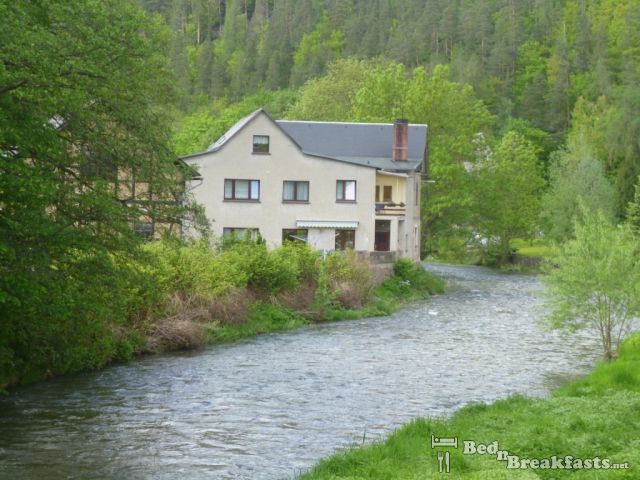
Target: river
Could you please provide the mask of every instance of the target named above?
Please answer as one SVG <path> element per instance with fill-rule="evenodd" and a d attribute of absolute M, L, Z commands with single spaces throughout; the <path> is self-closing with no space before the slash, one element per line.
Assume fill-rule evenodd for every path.
<path fill-rule="evenodd" d="M 541 397 L 566 380 L 589 370 L 600 353 L 596 342 L 585 336 L 563 336 L 541 330 L 536 323 L 542 312 L 538 295 L 542 288 L 534 276 L 499 273 L 478 267 L 429 264 L 427 268 L 447 278 L 448 293 L 409 306 L 391 316 L 319 325 L 284 333 L 271 334 L 194 352 L 149 357 L 98 372 L 65 377 L 23 388 L 0 400 L 0 479 L 64 479 L 87 478 L 114 479 L 290 479 L 337 449 L 377 439 L 417 416 L 447 415 L 469 402 L 489 402 L 517 392 Z"/>

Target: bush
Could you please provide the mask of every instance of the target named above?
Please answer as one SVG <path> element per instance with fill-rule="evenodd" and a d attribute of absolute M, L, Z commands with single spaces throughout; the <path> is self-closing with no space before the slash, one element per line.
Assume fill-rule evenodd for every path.
<path fill-rule="evenodd" d="M 0 302 L 0 368 L 0 390 L 7 385 L 28 383 L 52 376 L 103 366 L 115 357 L 127 354 L 122 350 L 120 329 L 127 323 L 127 292 L 132 283 L 132 270 L 113 256 L 104 253 L 92 254 L 76 252 L 63 261 L 55 262 L 47 272 L 23 271 L 11 278 L 0 278 L 1 289 L 10 290 L 20 288 L 23 282 L 31 287 L 20 294 L 22 302 Z M 37 274 L 42 277 L 34 282 L 23 280 L 31 275 L 34 280 Z"/>
<path fill-rule="evenodd" d="M 322 257 L 319 251 L 311 247 L 307 243 L 293 242 L 288 241 L 276 249 L 273 253 L 276 258 L 280 260 L 290 259 L 294 262 L 296 270 L 296 276 L 299 283 L 308 283 L 315 284 L 318 279 Z"/>
<path fill-rule="evenodd" d="M 412 289 L 419 291 L 424 291 L 430 294 L 444 293 L 444 282 L 438 277 L 425 270 L 421 265 L 407 258 L 400 258 L 394 265 L 394 274 L 400 279 L 408 284 Z"/>
<path fill-rule="evenodd" d="M 224 255 L 236 255 L 235 259 L 243 272 L 247 275 L 247 285 L 256 292 L 260 293 L 275 294 L 286 289 L 291 289 L 296 286 L 299 272 L 295 258 L 286 256 L 277 250 L 269 252 L 265 244 L 261 243 L 242 242 L 232 246 Z"/>
<path fill-rule="evenodd" d="M 326 260 L 326 270 L 328 277 L 328 284 L 330 289 L 337 293 L 337 298 L 341 305 L 348 308 L 361 308 L 368 299 L 373 288 L 373 275 L 368 261 L 360 257 L 352 249 L 345 252 L 335 252 L 329 255 Z"/>
<path fill-rule="evenodd" d="M 242 269 L 236 255 L 230 254 L 215 255 L 210 244 L 204 240 L 182 245 L 174 241 L 168 240 L 146 244 L 144 249 L 150 256 L 146 268 L 148 273 L 157 279 L 160 289 L 166 299 L 175 293 L 184 299 L 188 298 L 206 301 L 225 295 L 234 289 L 243 287 L 247 284 L 248 276 L 246 270 Z"/>

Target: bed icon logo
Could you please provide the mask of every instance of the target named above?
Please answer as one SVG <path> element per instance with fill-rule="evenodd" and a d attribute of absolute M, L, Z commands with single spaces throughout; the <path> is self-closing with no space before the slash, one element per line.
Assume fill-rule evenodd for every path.
<path fill-rule="evenodd" d="M 458 437 L 437 437 L 433 434 L 431 437 L 431 449 L 442 448 L 458 448 Z M 437 451 L 438 465 L 438 473 L 450 473 L 450 451 Z"/>

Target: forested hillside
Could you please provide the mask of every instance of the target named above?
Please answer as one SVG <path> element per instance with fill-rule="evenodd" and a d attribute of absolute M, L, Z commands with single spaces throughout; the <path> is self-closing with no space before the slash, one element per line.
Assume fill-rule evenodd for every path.
<path fill-rule="evenodd" d="M 139 0 L 148 11 L 161 15 L 174 32 L 169 54 L 177 76 L 180 93 L 179 107 L 187 116 L 178 121 L 174 147 L 180 155 L 203 149 L 242 115 L 263 105 L 276 117 L 328 120 L 390 121 L 398 115 L 431 125 L 431 175 L 436 182 L 425 210 L 426 252 L 442 250 L 432 242 L 442 231 L 450 245 L 452 230 L 471 222 L 476 232 L 484 221 L 470 219 L 473 193 L 470 171 L 480 174 L 481 152 L 491 152 L 507 132 L 514 131 L 534 150 L 547 180 L 551 179 L 551 199 L 542 202 L 549 207 L 542 215 L 542 225 L 560 240 L 571 227 L 571 215 L 559 225 L 552 225 L 559 212 L 577 211 L 575 192 L 589 193 L 584 196 L 612 215 L 622 218 L 640 170 L 640 122 L 636 114 L 640 109 L 640 1 L 633 0 Z M 517 236 L 534 231 L 530 226 L 512 233 Z"/>

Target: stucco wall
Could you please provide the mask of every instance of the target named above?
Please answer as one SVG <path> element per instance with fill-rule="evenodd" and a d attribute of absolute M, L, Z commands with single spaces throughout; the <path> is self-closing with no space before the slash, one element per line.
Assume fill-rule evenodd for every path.
<path fill-rule="evenodd" d="M 356 250 L 374 250 L 375 184 L 376 180 L 375 169 L 307 156 L 264 114 L 260 114 L 241 130 L 217 152 L 191 158 L 186 161 L 195 166 L 203 178 L 202 184 L 193 188 L 192 193 L 197 201 L 204 206 L 207 217 L 212 220 L 213 233 L 218 236 L 222 235 L 224 227 L 247 228 L 258 228 L 270 247 L 280 245 L 284 228 L 296 228 L 296 220 L 358 221 L 359 225 L 356 231 Z M 260 202 L 224 201 L 224 178 L 260 180 Z M 309 181 L 309 203 L 282 203 L 283 180 Z M 336 203 L 336 181 L 338 180 L 357 180 L 356 203 Z M 334 230 L 309 229 L 309 242 L 319 249 L 334 249 Z M 252 154 L 253 135 L 268 135 L 270 139 L 270 154 Z"/>

